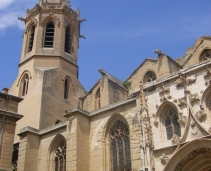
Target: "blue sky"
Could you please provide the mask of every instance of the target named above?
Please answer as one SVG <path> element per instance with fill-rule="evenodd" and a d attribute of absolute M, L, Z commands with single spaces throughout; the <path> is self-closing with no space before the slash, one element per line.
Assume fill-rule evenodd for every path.
<path fill-rule="evenodd" d="M 175 1 L 159 0 L 121 0 L 70 0 L 71 6 L 75 11 L 79 7 L 81 11 L 81 18 L 86 18 L 88 21 L 81 23 L 81 33 L 87 39 L 80 39 L 79 58 L 78 64 L 79 66 L 79 79 L 87 91 L 90 89 L 101 76 L 97 69 L 101 68 L 113 75 L 121 80 L 125 80 L 143 61 L 146 57 L 156 58 L 156 54 L 152 53 L 155 49 L 159 49 L 173 58 L 181 57 L 185 53 L 186 49 L 192 46 L 197 38 L 206 35 L 211 35 L 211 0 L 205 0 L 201 1 L 193 0 L 179 0 Z M 27 8 L 31 9 L 40 0 L 0 0 L 0 78 L 0 88 L 9 87 L 15 79 L 18 73 L 18 65 L 20 58 L 22 42 L 22 35 L 24 31 L 24 27 L 23 23 L 17 20 L 17 17 L 25 17 L 25 13 Z"/>

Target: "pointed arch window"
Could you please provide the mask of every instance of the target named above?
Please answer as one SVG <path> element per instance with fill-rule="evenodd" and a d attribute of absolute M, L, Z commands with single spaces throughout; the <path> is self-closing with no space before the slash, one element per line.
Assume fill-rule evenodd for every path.
<path fill-rule="evenodd" d="M 171 109 L 170 109 L 166 112 L 165 117 L 165 123 L 167 138 L 167 140 L 170 140 L 173 136 L 175 134 L 179 136 L 181 136 L 181 131 L 180 124 L 178 122 L 178 115 L 176 111 L 177 110 Z"/>
<path fill-rule="evenodd" d="M 100 109 L 101 105 L 101 99 L 100 88 L 99 88 L 96 93 L 95 100 L 95 102 L 96 110 Z"/>
<path fill-rule="evenodd" d="M 54 157 L 55 155 L 54 161 L 55 171 L 66 171 L 66 142 L 63 140 L 61 140 L 57 146 L 54 152 Z"/>
<path fill-rule="evenodd" d="M 32 51 L 34 42 L 35 26 L 34 24 L 31 28 L 29 35 L 28 48 L 27 53 L 28 51 L 28 53 Z"/>
<path fill-rule="evenodd" d="M 70 79 L 68 78 L 66 78 L 64 82 L 64 99 L 68 99 L 69 95 Z"/>
<path fill-rule="evenodd" d="M 144 83 L 149 83 L 155 80 L 156 80 L 156 76 L 154 72 L 153 71 L 149 71 L 145 74 L 144 79 Z"/>
<path fill-rule="evenodd" d="M 24 96 L 28 93 L 29 77 L 28 74 L 25 74 L 22 79 L 22 91 L 21 95 Z"/>
<path fill-rule="evenodd" d="M 130 146 L 129 131 L 127 125 L 123 122 L 119 120 L 118 120 L 114 126 L 112 128 L 110 132 L 110 148 L 111 166 L 111 170 L 114 171 L 120 170 L 118 171 L 124 171 L 131 170 L 131 163 Z"/>
<path fill-rule="evenodd" d="M 53 22 L 51 21 L 49 22 L 48 22 L 46 27 L 45 36 L 44 47 L 50 48 L 53 47 L 54 37 L 54 31 L 55 27 Z"/>
<path fill-rule="evenodd" d="M 66 27 L 65 38 L 65 52 L 70 53 L 71 49 L 71 30 L 69 26 Z"/>

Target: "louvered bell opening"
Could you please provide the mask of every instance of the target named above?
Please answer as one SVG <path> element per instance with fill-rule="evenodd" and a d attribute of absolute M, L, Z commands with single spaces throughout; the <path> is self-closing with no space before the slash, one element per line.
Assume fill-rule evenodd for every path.
<path fill-rule="evenodd" d="M 44 47 L 49 47 L 47 48 L 53 47 L 54 35 L 54 25 L 51 21 L 50 24 L 49 22 L 46 28 L 45 38 Z"/>
<path fill-rule="evenodd" d="M 71 40 L 70 27 L 66 27 L 65 40 L 65 52 L 70 53 L 71 47 L 70 49 L 71 45 Z"/>
<path fill-rule="evenodd" d="M 35 26 L 32 26 L 29 37 L 28 51 L 29 52 L 31 52 L 33 47 L 34 37 L 35 30 Z"/>

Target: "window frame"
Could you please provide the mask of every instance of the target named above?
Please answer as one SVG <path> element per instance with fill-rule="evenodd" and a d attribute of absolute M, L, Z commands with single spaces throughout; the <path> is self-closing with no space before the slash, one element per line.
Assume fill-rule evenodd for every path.
<path fill-rule="evenodd" d="M 46 25 L 44 31 L 43 47 L 44 48 L 54 48 L 55 40 L 55 29 L 56 31 L 55 23 L 51 20 L 47 22 L 46 21 Z M 52 38 L 53 36 L 53 41 L 49 41 L 53 43 L 52 44 L 51 46 L 46 46 L 46 37 L 47 35 L 45 34 L 49 32 L 47 32 L 48 26 L 49 25 L 52 24 L 54 26 L 53 29 L 53 34 Z"/>
<path fill-rule="evenodd" d="M 110 157 L 110 169 L 111 171 L 115 171 L 119 169 L 123 170 L 121 169 L 131 170 L 132 166 L 131 153 L 131 144 L 129 132 L 129 128 L 127 124 L 126 124 L 121 120 L 116 120 L 112 126 L 109 132 L 109 139 Z M 120 133 L 120 129 L 124 130 L 124 133 L 117 135 L 116 132 Z M 115 166 L 114 159 L 116 156 L 116 164 Z M 112 144 L 116 146 L 113 149 Z M 116 150 L 116 154 L 115 152 L 111 150 Z M 122 164 L 124 164 L 123 166 L 122 168 Z M 115 131 L 116 128 L 117 132 Z M 122 148 L 120 147 L 121 145 L 122 147 Z M 113 167 L 117 166 L 116 167 L 116 168 Z M 122 141 L 122 146 L 121 144 Z M 128 145 L 127 147 L 125 146 Z M 121 161 L 122 159 L 122 163 Z M 121 126 L 123 127 L 120 127 Z M 128 143 L 125 143 L 126 142 Z"/>

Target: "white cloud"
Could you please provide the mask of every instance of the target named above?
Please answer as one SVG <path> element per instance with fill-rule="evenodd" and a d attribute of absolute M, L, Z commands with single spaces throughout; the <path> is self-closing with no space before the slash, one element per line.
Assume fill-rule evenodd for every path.
<path fill-rule="evenodd" d="M 1 15 L 0 16 L 0 30 L 3 30 L 7 28 L 7 27 L 16 26 L 17 26 L 22 29 L 23 28 L 24 28 L 23 22 L 22 24 L 19 20 L 18 22 L 18 16 L 22 16 L 22 13 L 20 12 L 11 12 L 13 13 L 8 13 Z"/>
<path fill-rule="evenodd" d="M 13 2 L 15 1 L 13 0 L 0 0 L 0 5 L 1 3 L 0 8 L 0 9 L 4 9 L 5 8 Z"/>

